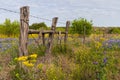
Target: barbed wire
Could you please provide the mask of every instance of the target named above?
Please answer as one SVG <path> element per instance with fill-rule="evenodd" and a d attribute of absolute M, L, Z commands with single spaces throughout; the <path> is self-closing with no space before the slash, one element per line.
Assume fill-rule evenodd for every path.
<path fill-rule="evenodd" d="M 0 8 L 2 10 L 15 13 L 19 13 L 20 15 L 20 12 L 18 12 L 11 10 L 3 8 Z"/>
<path fill-rule="evenodd" d="M 20 14 L 20 12 L 15 11 L 3 8 L 0 7 L 0 10 L 3 10 L 9 12 Z M 50 19 L 42 18 L 37 16 L 31 15 L 29 16 L 37 19 L 39 19 L 48 21 L 52 21 Z M 65 24 L 67 23 L 61 22 L 57 22 L 60 24 Z"/>

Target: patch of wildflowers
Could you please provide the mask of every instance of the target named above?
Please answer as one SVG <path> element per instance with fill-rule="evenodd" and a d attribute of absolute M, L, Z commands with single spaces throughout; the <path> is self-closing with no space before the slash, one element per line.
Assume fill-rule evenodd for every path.
<path fill-rule="evenodd" d="M 35 59 L 36 57 L 37 59 L 37 54 L 33 54 L 28 57 Z"/>
<path fill-rule="evenodd" d="M 120 48 L 120 39 L 110 39 L 108 40 L 103 42 L 102 44 L 104 48 Z"/>
<path fill-rule="evenodd" d="M 35 64 L 28 62 L 30 61 L 23 61 L 25 62 L 21 62 L 27 67 L 33 67 L 34 65 Z"/>
<path fill-rule="evenodd" d="M 96 41 L 95 44 L 95 46 L 97 49 L 101 47 L 103 45 L 101 43 Z"/>
<path fill-rule="evenodd" d="M 18 58 L 15 58 L 19 61 L 25 61 L 29 58 L 26 56 L 22 56 Z"/>
<path fill-rule="evenodd" d="M 108 58 L 105 58 L 104 57 L 103 61 L 106 65 L 107 59 Z"/>
<path fill-rule="evenodd" d="M 34 67 L 35 61 L 36 63 L 37 54 L 33 54 L 28 56 L 23 56 L 13 59 L 15 60 L 19 62 L 20 62 L 27 67 Z"/>

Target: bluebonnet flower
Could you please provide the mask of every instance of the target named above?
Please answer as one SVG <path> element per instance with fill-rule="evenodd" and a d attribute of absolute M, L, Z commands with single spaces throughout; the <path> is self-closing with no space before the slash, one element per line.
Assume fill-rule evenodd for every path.
<path fill-rule="evenodd" d="M 104 58 L 103 61 L 106 65 L 107 62 L 107 58 Z"/>
<path fill-rule="evenodd" d="M 120 39 L 110 39 L 104 42 L 103 43 L 103 47 L 106 48 L 114 48 L 115 47 L 120 48 Z"/>
<path fill-rule="evenodd" d="M 0 44 L 0 48 L 2 48 L 2 44 Z"/>

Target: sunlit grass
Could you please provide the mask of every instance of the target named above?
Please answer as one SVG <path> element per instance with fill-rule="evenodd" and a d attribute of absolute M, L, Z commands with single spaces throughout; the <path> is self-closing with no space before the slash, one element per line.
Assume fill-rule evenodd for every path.
<path fill-rule="evenodd" d="M 33 44 L 29 45 L 28 49 L 30 54 L 28 58 L 28 56 L 26 57 L 24 56 L 20 58 L 18 58 L 18 62 L 21 62 L 27 69 L 27 66 L 30 67 L 28 72 L 26 72 L 18 66 L 18 64 L 13 61 L 15 60 L 11 60 L 11 63 L 15 63 L 13 65 L 17 66 L 16 67 L 15 69 L 11 71 L 11 75 L 13 79 L 14 80 L 32 80 L 30 79 L 37 80 L 80 80 L 94 80 L 97 78 L 101 80 L 112 80 L 113 77 L 115 79 L 113 80 L 117 80 L 119 74 L 120 64 L 120 58 L 119 60 L 120 55 L 119 53 L 120 51 L 115 49 L 105 49 L 103 46 L 103 42 L 108 41 L 109 41 L 110 38 L 103 37 L 103 35 L 93 34 L 90 36 L 85 37 L 87 38 L 87 39 L 85 44 L 83 44 L 81 40 L 82 38 L 77 34 L 69 34 L 68 36 L 67 43 L 67 47 L 64 46 L 64 42 L 61 43 L 63 44 L 56 44 L 56 43 L 53 45 L 52 52 L 50 55 L 45 54 L 45 46 L 41 45 L 38 47 Z M 12 50 L 6 50 L 5 53 L 10 53 L 13 58 L 18 57 L 16 56 L 19 52 L 18 51 L 18 47 L 14 49 L 14 47 L 10 49 Z M 29 38 L 38 38 L 38 35 L 36 34 L 31 34 L 33 35 L 29 35 Z M 55 35 L 55 41 L 57 41 L 56 37 L 58 37 L 59 36 Z M 48 35 L 45 35 L 46 38 L 48 38 Z M 116 39 L 116 36 L 111 38 Z M 64 37 L 64 35 L 60 35 L 63 37 Z M 35 54 L 31 55 L 33 54 L 31 53 L 37 53 Z M 118 40 L 120 38 L 118 37 L 117 37 Z M 64 39 L 65 38 L 61 39 L 64 40 Z M 1 64 L 0 66 L 1 68 Z"/>

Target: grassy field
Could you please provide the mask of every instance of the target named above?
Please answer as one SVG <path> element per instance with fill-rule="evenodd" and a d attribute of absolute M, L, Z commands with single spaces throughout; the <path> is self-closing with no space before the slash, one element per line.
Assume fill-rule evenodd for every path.
<path fill-rule="evenodd" d="M 74 35 L 69 35 L 67 43 L 67 46 L 64 46 L 63 40 L 62 43 L 58 45 L 57 41 L 57 37 L 54 41 L 54 45 L 52 49 L 52 53 L 50 54 L 45 54 L 45 46 L 40 45 L 42 44 L 36 45 L 36 44 L 33 39 L 29 40 L 29 44 L 28 48 L 30 56 L 17 57 L 18 53 L 19 53 L 18 48 L 18 39 L 16 38 L 9 38 L 5 37 L 0 39 L 0 80 L 119 80 L 120 78 L 120 52 L 119 47 L 120 49 L 120 36 L 118 35 L 106 35 L 104 38 L 103 35 L 98 35 L 92 34 L 91 36 L 87 37 L 84 44 L 83 43 L 83 39 L 76 34 Z M 36 37 L 35 34 L 34 37 Z"/>

